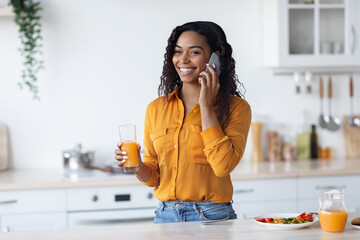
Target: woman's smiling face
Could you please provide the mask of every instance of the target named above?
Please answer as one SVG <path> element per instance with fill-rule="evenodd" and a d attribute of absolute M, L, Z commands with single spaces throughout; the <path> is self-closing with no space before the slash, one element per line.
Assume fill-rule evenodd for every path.
<path fill-rule="evenodd" d="M 172 61 L 175 68 L 182 82 L 187 83 L 198 83 L 199 74 L 206 69 L 206 64 L 209 60 L 211 52 L 210 47 L 207 43 L 205 38 L 197 33 L 192 31 L 188 31 L 182 33 L 177 40 Z"/>

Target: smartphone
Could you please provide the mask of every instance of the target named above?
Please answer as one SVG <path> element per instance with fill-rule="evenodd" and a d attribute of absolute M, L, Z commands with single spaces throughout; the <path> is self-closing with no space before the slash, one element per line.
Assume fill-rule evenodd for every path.
<path fill-rule="evenodd" d="M 221 72 L 220 69 L 220 62 L 219 57 L 216 53 L 212 53 L 212 54 L 209 60 L 208 64 L 211 66 L 214 64 L 216 69 L 216 72 L 219 78 Z M 210 73 L 210 72 L 207 68 L 206 71 Z"/>

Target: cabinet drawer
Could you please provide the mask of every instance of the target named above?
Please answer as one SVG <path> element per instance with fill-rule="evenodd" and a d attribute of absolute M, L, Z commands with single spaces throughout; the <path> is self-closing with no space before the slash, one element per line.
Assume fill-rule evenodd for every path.
<path fill-rule="evenodd" d="M 296 179 L 273 179 L 269 180 L 254 180 L 234 181 L 234 189 L 233 200 L 237 202 L 257 201 L 274 200 L 296 199 Z"/>
<path fill-rule="evenodd" d="M 360 176 L 356 175 L 352 176 L 340 176 L 328 177 L 330 176 L 322 177 L 318 177 L 300 178 L 298 182 L 298 195 L 299 199 L 314 198 L 318 199 L 321 193 L 321 192 L 328 191 L 332 189 L 343 189 L 345 193 L 345 199 L 349 197 L 355 197 L 360 196 L 360 191 L 358 191 L 359 188 Z"/>
<path fill-rule="evenodd" d="M 148 208 L 144 209 L 127 209 L 107 211 L 96 211 L 74 212 L 68 214 L 68 228 L 78 227 L 82 227 L 105 226 L 122 224 L 139 223 L 153 223 L 155 215 L 155 208 Z"/>
<path fill-rule="evenodd" d="M 0 214 L 11 213 L 23 213 L 38 212 L 59 211 L 66 210 L 66 190 L 23 190 L 21 191 L 0 191 Z"/>
<path fill-rule="evenodd" d="M 66 223 L 67 219 L 66 218 L 66 211 L 62 212 L 41 213 L 21 214 L 2 215 L 0 218 L 2 220 L 1 231 L 4 232 L 28 231 L 40 230 L 61 229 L 66 228 L 67 224 Z"/>
<path fill-rule="evenodd" d="M 158 202 L 153 195 L 152 188 L 140 185 L 138 186 L 105 187 L 99 188 L 90 188 L 68 189 L 68 200 L 67 202 L 69 211 L 93 210 L 110 209 L 134 208 L 157 207 Z"/>

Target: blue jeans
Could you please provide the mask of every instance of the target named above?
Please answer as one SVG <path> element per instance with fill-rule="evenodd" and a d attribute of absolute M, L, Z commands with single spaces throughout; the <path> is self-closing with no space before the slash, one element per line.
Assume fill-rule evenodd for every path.
<path fill-rule="evenodd" d="M 166 202 L 160 201 L 158 207 L 155 211 L 156 216 L 153 223 L 185 222 L 192 221 L 224 220 L 229 219 L 236 219 L 237 215 L 232 207 L 232 202 L 224 203 L 216 203 L 208 201 L 198 202 L 169 201 Z"/>

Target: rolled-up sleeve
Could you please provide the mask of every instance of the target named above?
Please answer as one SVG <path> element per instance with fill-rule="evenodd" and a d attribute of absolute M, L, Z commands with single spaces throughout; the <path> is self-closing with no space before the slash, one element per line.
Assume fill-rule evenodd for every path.
<path fill-rule="evenodd" d="M 145 117 L 144 138 L 144 142 L 143 142 L 145 150 L 145 152 L 143 156 L 143 163 L 148 166 L 151 170 L 152 174 L 149 180 L 145 182 L 139 179 L 140 182 L 147 186 L 152 187 L 157 187 L 159 184 L 159 173 L 158 162 L 158 158 L 151 139 L 149 130 L 151 122 L 151 118 L 150 114 L 152 114 L 152 105 L 150 104 L 147 109 Z"/>
<path fill-rule="evenodd" d="M 219 125 L 208 128 L 201 132 L 201 134 L 205 148 L 204 149 L 204 153 L 215 174 L 220 177 L 226 176 L 230 174 L 240 161 L 243 155 L 251 122 L 251 109 L 248 103 L 244 99 L 239 99 L 233 108 L 230 113 L 230 119 L 228 124 L 224 131 Z"/>

